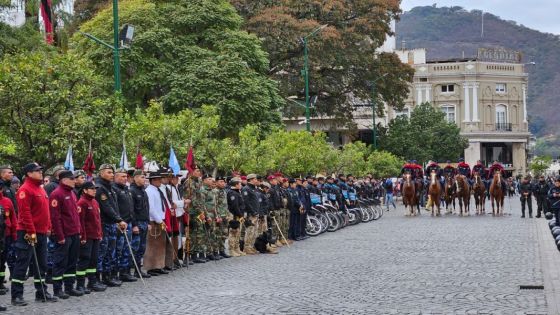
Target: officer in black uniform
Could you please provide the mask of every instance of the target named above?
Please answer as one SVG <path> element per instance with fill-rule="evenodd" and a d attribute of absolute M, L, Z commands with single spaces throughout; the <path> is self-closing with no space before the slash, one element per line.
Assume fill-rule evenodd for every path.
<path fill-rule="evenodd" d="M 300 216 L 300 212 L 303 208 L 300 200 L 297 188 L 296 180 L 292 178 L 288 179 L 289 187 L 287 190 L 288 208 L 290 213 L 289 220 L 289 225 L 288 238 L 291 240 L 300 240 L 300 227 L 299 229 L 300 222 L 299 218 Z"/>
<path fill-rule="evenodd" d="M 241 182 L 240 178 L 234 177 L 229 182 L 230 189 L 227 190 L 228 210 L 233 215 L 233 219 L 229 221 L 229 229 L 228 242 L 230 255 L 234 257 L 244 256 L 246 254 L 240 250 L 241 223 L 244 217 L 244 210 L 245 206 L 241 192 Z"/>
<path fill-rule="evenodd" d="M 117 229 L 126 229 L 128 224 L 120 217 L 117 199 L 116 195 L 111 185 L 114 178 L 114 167 L 109 164 L 103 164 L 100 168 L 99 176 L 96 180 L 97 189 L 95 198 L 100 206 L 101 221 L 102 225 L 103 237 L 100 243 L 98 262 L 98 266 L 97 270 L 102 273 L 103 283 L 110 287 L 120 286 L 123 283 L 117 279 L 117 268 L 115 251 L 116 247 Z"/>
<path fill-rule="evenodd" d="M 529 213 L 529 217 L 532 218 L 532 194 L 533 188 L 529 176 L 528 176 L 524 178 L 519 186 L 520 198 L 522 209 L 522 214 L 521 218 L 525 218 L 525 211 L 526 203 L 528 208 Z"/>
<path fill-rule="evenodd" d="M 548 195 L 547 197 L 550 204 L 550 208 L 554 213 L 556 224 L 556 226 L 560 226 L 560 176 L 559 176 L 555 179 L 554 184 L 554 186 L 549 190 Z"/>
<path fill-rule="evenodd" d="M 534 186 L 537 203 L 537 218 L 541 218 L 541 212 L 547 213 L 549 210 L 547 198 L 547 195 L 550 188 L 550 185 L 546 182 L 545 178 L 542 174 L 537 181 Z"/>
<path fill-rule="evenodd" d="M 2 191 L 4 196 L 8 198 L 12 201 L 13 207 L 17 215 L 17 205 L 15 191 L 11 186 L 11 182 L 14 177 L 14 173 L 12 167 L 8 165 L 2 165 L 0 168 L 0 188 Z"/>
<path fill-rule="evenodd" d="M 259 181 L 256 174 L 249 174 L 247 177 L 247 185 L 242 188 L 241 192 L 243 197 L 243 201 L 245 206 L 245 210 L 247 214 L 247 219 L 245 222 L 245 228 L 246 226 L 244 241 L 244 252 L 247 254 L 256 254 L 257 252 L 254 248 L 254 242 L 257 236 L 257 217 L 260 211 L 260 205 L 259 196 L 256 185 L 260 182 Z"/>
<path fill-rule="evenodd" d="M 112 187 L 116 195 L 119 214 L 122 220 L 128 223 L 126 229 L 121 230 L 117 230 L 116 249 L 116 260 L 118 267 L 119 275 L 119 279 L 124 282 L 134 282 L 138 280 L 130 274 L 130 269 L 133 265 L 130 249 L 126 241 L 125 232 L 129 242 L 132 240 L 132 223 L 134 219 L 134 204 L 132 195 L 127 185 L 127 169 L 120 168 L 115 171 L 115 178 Z"/>
<path fill-rule="evenodd" d="M 145 190 L 145 174 L 140 170 L 136 170 L 133 174 L 133 181 L 130 186 L 130 191 L 132 195 L 134 208 L 134 212 L 132 224 L 133 226 L 132 232 L 133 232 L 131 244 L 133 249 L 135 258 L 139 268 L 141 269 L 142 260 L 146 249 L 148 228 L 150 219 L 149 216 L 149 203 L 147 194 Z M 146 278 L 150 278 L 150 275 L 140 270 L 142 277 Z M 138 270 L 135 271 L 135 276 L 139 278 Z"/>

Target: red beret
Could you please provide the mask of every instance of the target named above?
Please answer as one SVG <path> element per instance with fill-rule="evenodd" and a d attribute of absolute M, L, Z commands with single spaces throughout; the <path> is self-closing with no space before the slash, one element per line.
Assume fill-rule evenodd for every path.
<path fill-rule="evenodd" d="M 241 176 L 241 178 L 240 176 L 241 180 L 247 180 L 247 176 Z"/>
<path fill-rule="evenodd" d="M 267 178 L 267 180 L 271 180 L 276 178 L 275 175 L 269 175 Z"/>
<path fill-rule="evenodd" d="M 275 177 L 283 177 L 283 174 L 281 172 L 277 172 L 273 174 Z"/>
<path fill-rule="evenodd" d="M 287 178 L 283 178 L 282 182 L 288 182 L 288 179 Z"/>

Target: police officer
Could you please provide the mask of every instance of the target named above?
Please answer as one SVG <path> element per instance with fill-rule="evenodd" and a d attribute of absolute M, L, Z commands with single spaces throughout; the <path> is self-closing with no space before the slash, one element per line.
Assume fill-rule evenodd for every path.
<path fill-rule="evenodd" d="M 228 202 L 226 190 L 225 191 L 226 186 L 225 177 L 217 177 L 216 180 L 215 187 L 213 191 L 215 195 L 217 216 L 216 221 L 216 230 L 217 234 L 216 237 L 218 241 L 218 255 L 224 258 L 229 258 L 232 257 L 225 252 L 225 243 L 227 239 L 228 235 L 228 223 L 232 218 L 232 217 L 228 210 Z"/>
<path fill-rule="evenodd" d="M 532 218 L 532 197 L 533 187 L 531 183 L 530 178 L 531 177 L 527 176 L 521 182 L 519 186 L 520 198 L 522 209 L 522 214 L 521 218 L 525 218 L 525 207 L 527 203 L 527 205 L 529 213 L 529 218 Z"/>
<path fill-rule="evenodd" d="M 269 214 L 269 224 L 272 226 L 277 238 L 276 246 L 283 246 L 280 240 L 281 232 L 279 229 L 280 225 L 277 221 L 281 220 L 282 215 L 281 213 L 283 206 L 281 189 L 278 183 L 277 179 L 275 175 L 270 175 L 267 179 L 271 187 L 269 192 L 270 198 L 270 202 L 271 208 Z"/>
<path fill-rule="evenodd" d="M 132 254 L 126 242 L 127 237 L 129 242 L 132 238 L 132 232 L 134 216 L 134 205 L 132 195 L 127 185 L 127 169 L 120 168 L 115 171 L 114 180 L 112 187 L 115 193 L 118 206 L 118 209 L 121 220 L 128 223 L 126 229 L 117 229 L 116 250 L 116 263 L 118 267 L 119 279 L 123 282 L 134 282 L 138 280 L 130 274 L 130 270 L 133 265 L 132 259 L 130 258 Z"/>
<path fill-rule="evenodd" d="M 554 186 L 549 190 L 548 195 L 548 200 L 550 204 L 550 208 L 554 213 L 555 218 L 556 222 L 556 226 L 560 226 L 560 176 L 559 176 L 555 179 Z"/>
<path fill-rule="evenodd" d="M 42 187 L 43 181 L 42 167 L 36 163 L 29 163 L 22 169 L 25 176 L 24 184 L 20 188 L 17 194 L 17 202 L 19 211 L 18 218 L 16 247 L 16 261 L 12 277 L 11 290 L 11 304 L 17 306 L 24 306 L 28 304 L 23 298 L 24 287 L 23 286 L 29 266 L 32 266 L 34 277 L 34 283 L 36 291 L 35 295 L 36 301 L 47 301 L 54 302 L 58 300 L 47 291 L 47 287 L 43 280 L 45 278 L 47 247 L 47 234 L 51 228 L 49 209 L 49 201 L 46 192 Z M 33 255 L 37 260 L 38 264 L 30 264 L 34 259 Z"/>
<path fill-rule="evenodd" d="M 241 181 L 239 177 L 235 177 L 230 180 L 229 184 L 230 188 L 227 193 L 227 197 L 228 209 L 233 218 L 229 223 L 228 243 L 229 247 L 229 254 L 234 257 L 245 256 L 246 254 L 240 250 L 241 225 L 244 221 L 244 204 L 241 192 Z"/>
<path fill-rule="evenodd" d="M 87 174 L 82 170 L 77 170 L 74 172 L 75 180 L 75 186 L 74 191 L 78 200 L 80 199 L 82 191 L 83 188 L 82 188 L 86 181 L 86 176 Z"/>
<path fill-rule="evenodd" d="M 550 185 L 546 182 L 545 178 L 542 174 L 538 180 L 535 184 L 534 186 L 535 194 L 537 201 L 537 213 L 536 217 L 539 218 L 541 217 L 541 212 L 545 213 L 549 211 L 548 206 L 547 195 L 550 188 Z"/>
<path fill-rule="evenodd" d="M 82 187 L 82 195 L 77 204 L 80 210 L 79 212 L 81 228 L 80 241 L 80 248 L 76 274 L 77 284 L 77 289 L 83 291 L 88 294 L 92 291 L 101 292 L 106 290 L 106 286 L 99 282 L 96 277 L 98 257 L 99 245 L 102 238 L 102 232 L 99 205 L 95 199 L 95 196 L 97 188 L 93 182 L 86 182 Z M 88 284 L 86 288 L 85 284 L 86 276 L 88 279 Z"/>
<path fill-rule="evenodd" d="M 128 225 L 120 216 L 118 206 L 117 197 L 111 185 L 114 179 L 114 167 L 109 164 L 104 164 L 100 166 L 99 176 L 95 182 L 98 187 L 95 198 L 100 207 L 103 236 L 100 245 L 97 271 L 102 274 L 102 279 L 104 284 L 110 287 L 120 286 L 122 282 L 118 280 L 116 276 L 117 272 L 116 257 L 115 253 L 116 249 L 117 229 L 125 230 Z"/>
<path fill-rule="evenodd" d="M 297 188 L 296 180 L 292 178 L 288 179 L 289 187 L 287 190 L 288 204 L 288 208 L 290 212 L 289 223 L 289 227 L 288 238 L 293 241 L 300 240 L 300 219 L 299 221 L 300 212 L 303 211 L 303 207 L 301 203 Z M 332 178 L 329 179 L 332 181 Z"/>
<path fill-rule="evenodd" d="M 53 168 L 53 175 L 50 182 L 44 187 L 45 190 L 49 196 L 58 186 L 59 184 L 59 176 L 60 172 L 65 171 L 65 167 L 61 165 L 58 165 Z"/>
<path fill-rule="evenodd" d="M 17 209 L 16 194 L 15 190 L 11 186 L 11 182 L 14 177 L 14 173 L 12 167 L 8 165 L 0 166 L 0 188 L 2 191 L 4 196 L 10 199 L 13 203 L 16 214 L 17 214 Z"/>
<path fill-rule="evenodd" d="M 17 226 L 17 219 L 12 201 L 8 198 L 4 196 L 2 191 L 0 188 L 0 221 L 3 226 L 3 233 L 0 233 L 0 295 L 6 294 L 9 290 L 4 286 L 6 263 L 12 275 L 15 261 L 16 261 L 14 243 L 17 236 L 16 230 Z"/>
<path fill-rule="evenodd" d="M 141 264 L 146 250 L 148 227 L 150 219 L 149 214 L 149 203 L 148 196 L 145 190 L 145 183 L 146 179 L 144 173 L 140 170 L 136 170 L 133 174 L 133 181 L 130 186 L 130 191 L 133 198 L 134 212 L 132 226 L 133 224 L 132 233 L 132 246 L 138 267 L 141 268 Z M 150 278 L 150 275 L 141 270 L 140 271 L 136 270 L 135 273 L 136 278 L 140 277 L 139 272 L 140 272 L 143 278 Z"/>
<path fill-rule="evenodd" d="M 259 196 L 257 190 L 257 188 L 260 184 L 256 174 L 249 174 L 247 177 L 247 185 L 242 188 L 242 193 L 243 199 L 245 206 L 245 210 L 247 214 L 246 227 L 244 241 L 244 252 L 249 255 L 256 254 L 258 253 L 254 247 L 254 245 L 257 235 L 257 229 L 256 225 L 257 221 L 257 217 L 260 211 L 260 207 Z"/>
<path fill-rule="evenodd" d="M 304 181 L 299 178 L 296 179 L 298 194 L 302 207 L 299 214 L 299 234 L 298 232 L 299 238 L 295 240 L 304 240 L 308 238 L 306 231 L 307 214 L 311 209 L 311 198 L 309 192 L 303 183 Z M 344 199 L 344 204 L 348 199 L 348 191 L 349 187 L 345 181 L 345 177 L 339 177 L 339 184 L 343 185 L 346 196 Z M 306 180 L 304 184 L 307 184 Z"/>
<path fill-rule="evenodd" d="M 188 252 L 191 257 L 190 261 L 194 263 L 205 263 L 206 261 L 204 255 L 205 237 L 205 227 L 202 225 L 205 224 L 204 209 L 204 201 L 201 192 L 202 181 L 201 178 L 202 175 L 200 169 L 194 169 L 187 180 L 184 193 L 185 203 L 189 210 L 189 218 L 185 233 L 187 236 L 187 240 Z"/>

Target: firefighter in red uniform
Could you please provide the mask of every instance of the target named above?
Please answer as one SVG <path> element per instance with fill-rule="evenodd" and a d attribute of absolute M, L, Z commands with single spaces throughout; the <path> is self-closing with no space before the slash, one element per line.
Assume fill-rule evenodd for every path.
<path fill-rule="evenodd" d="M 42 188 L 43 180 L 42 167 L 36 163 L 29 163 L 22 169 L 25 176 L 24 184 L 20 188 L 16 196 L 18 211 L 17 238 L 15 243 L 16 253 L 16 261 L 12 277 L 11 290 L 11 304 L 17 306 L 24 306 L 28 303 L 23 299 L 24 285 L 28 268 L 31 268 L 34 275 L 34 283 L 36 291 L 35 295 L 36 301 L 45 301 L 54 302 L 58 300 L 47 291 L 47 286 L 44 282 L 46 269 L 47 247 L 47 236 L 51 230 L 51 223 L 49 209 L 49 200 L 46 191 Z"/>
<path fill-rule="evenodd" d="M 81 296 L 85 293 L 74 288 L 74 284 L 76 275 L 76 267 L 80 245 L 80 225 L 79 210 L 77 206 L 77 199 L 74 192 L 75 184 L 75 178 L 72 171 L 63 170 L 59 174 L 59 186 L 51 193 L 49 198 L 52 229 L 51 241 L 55 244 L 52 257 L 53 261 L 53 270 L 52 275 L 54 295 L 59 298 L 66 299 L 70 296 Z"/>
<path fill-rule="evenodd" d="M 14 244 L 16 237 L 17 220 L 14 207 L 11 199 L 3 195 L 3 193 L 0 189 L 0 206 L 2 213 L 4 224 L 4 234 L 0 236 L 4 238 L 3 250 L 1 248 L 0 259 L 0 295 L 6 294 L 9 290 L 4 286 L 6 263 L 12 275 L 15 261 L 15 251 Z"/>
<path fill-rule="evenodd" d="M 98 259 L 99 245 L 102 238 L 102 232 L 100 214 L 100 209 L 99 205 L 95 199 L 96 190 L 97 188 L 93 182 L 86 182 L 82 187 L 82 193 L 77 205 L 79 209 L 79 213 L 81 226 L 80 239 L 81 243 L 79 256 L 76 275 L 77 275 L 77 289 L 84 291 L 84 293 L 89 294 L 91 290 L 97 292 L 106 291 L 106 286 L 97 280 L 96 276 Z M 85 288 L 85 278 L 88 277 L 88 284 Z"/>

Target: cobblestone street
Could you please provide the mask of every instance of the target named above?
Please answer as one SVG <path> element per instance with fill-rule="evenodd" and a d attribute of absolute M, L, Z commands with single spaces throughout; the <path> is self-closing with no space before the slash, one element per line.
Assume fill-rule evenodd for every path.
<path fill-rule="evenodd" d="M 520 290 L 519 285 L 544 285 L 538 231 L 540 225 L 547 225 L 544 219 L 520 219 L 519 198 L 511 198 L 512 214 L 497 219 L 490 216 L 461 218 L 456 216 L 432 218 L 424 210 L 420 217 L 412 218 L 403 217 L 403 207 L 387 213 L 378 221 L 351 227 L 294 244 L 291 248 L 282 248 L 280 255 L 263 255 L 230 259 L 193 266 L 184 274 L 177 270 L 171 275 L 148 279 L 146 289 L 141 283 L 125 284 L 119 289 L 109 289 L 105 292 L 46 305 L 32 301 L 31 283 L 26 284 L 26 299 L 31 300 L 29 306 L 20 308 L 9 307 L 8 313 L 14 314 L 263 314 L 549 314 L 544 290 Z M 1 301 L 8 303 L 8 296 L 2 296 Z M 552 242 L 549 234 L 542 239 Z M 508 199 L 505 212 L 509 212 Z"/>

